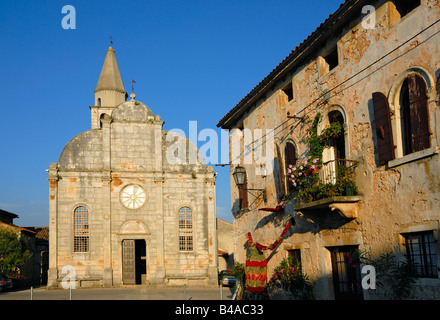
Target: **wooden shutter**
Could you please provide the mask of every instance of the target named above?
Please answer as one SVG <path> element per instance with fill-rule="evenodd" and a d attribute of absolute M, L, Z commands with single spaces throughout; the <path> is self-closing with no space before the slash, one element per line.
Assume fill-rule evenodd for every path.
<path fill-rule="evenodd" d="M 239 190 L 240 208 L 243 209 L 247 208 L 249 206 L 248 199 L 248 194 L 246 189 L 248 188 L 247 183 L 247 175 L 245 175 L 245 178 L 243 186 L 241 186 L 240 185 Z"/>
<path fill-rule="evenodd" d="M 296 152 L 295 146 L 291 143 L 287 142 L 285 148 L 285 162 L 286 172 L 289 165 L 295 166 L 297 161 Z M 287 182 L 289 191 L 293 188 L 293 185 L 291 181 L 290 180 L 286 180 L 289 182 Z"/>
<path fill-rule="evenodd" d="M 384 164 L 391 160 L 395 158 L 394 149 L 394 145 L 391 126 L 390 113 L 388 101 L 385 95 L 380 92 L 374 92 L 373 95 L 373 105 L 375 122 L 377 142 L 378 156 L 379 160 L 379 164 Z"/>
<path fill-rule="evenodd" d="M 283 195 L 287 194 L 286 193 L 286 180 L 288 181 L 288 179 L 286 179 L 286 176 L 284 169 L 284 165 L 282 159 L 280 150 L 279 145 L 276 145 L 276 151 L 278 163 L 279 179 L 279 183 L 280 193 Z"/>
<path fill-rule="evenodd" d="M 415 152 L 426 149 L 430 147 L 430 137 L 429 122 L 428 107 L 426 83 L 422 77 L 416 74 L 410 74 L 408 77 L 409 105 L 410 103 L 411 142 L 411 146 L 412 152 Z"/>

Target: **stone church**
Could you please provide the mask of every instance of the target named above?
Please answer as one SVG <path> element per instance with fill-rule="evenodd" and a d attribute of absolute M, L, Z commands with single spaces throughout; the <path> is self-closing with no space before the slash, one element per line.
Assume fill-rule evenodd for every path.
<path fill-rule="evenodd" d="M 173 132 L 163 130 L 164 121 L 144 104 L 136 100 L 133 92 L 129 98 L 124 88 L 113 48 L 109 47 L 95 91 L 95 103 L 91 108 L 91 130 L 81 133 L 68 142 L 62 151 L 58 163 L 51 163 L 48 170 L 49 192 L 50 259 L 48 277 L 48 287 L 60 287 L 64 279 L 72 279 L 77 287 L 136 285 L 173 285 L 177 284 L 206 285 L 217 283 L 217 249 L 215 199 L 215 173 L 212 167 L 206 167 L 197 147 L 185 138 Z M 180 155 L 176 162 L 176 151 Z"/>

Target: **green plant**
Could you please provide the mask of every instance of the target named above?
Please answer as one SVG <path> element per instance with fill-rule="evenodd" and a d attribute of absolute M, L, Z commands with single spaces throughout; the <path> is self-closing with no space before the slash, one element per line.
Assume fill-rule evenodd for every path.
<path fill-rule="evenodd" d="M 308 135 L 307 141 L 310 147 L 309 153 L 311 157 L 319 159 L 318 164 L 322 163 L 322 155 L 324 148 L 328 145 L 331 140 L 336 138 L 340 136 L 342 132 L 342 124 L 338 122 L 332 123 L 323 130 L 319 136 L 318 133 L 318 126 L 319 122 L 322 118 L 322 114 L 317 113 L 309 129 L 307 129 Z"/>
<path fill-rule="evenodd" d="M 229 268 L 227 273 L 236 277 L 237 281 L 243 284 L 245 283 L 245 265 L 237 262 L 235 262 L 233 267 Z"/>
<path fill-rule="evenodd" d="M 19 268 L 24 264 L 32 257 L 32 253 L 28 250 L 27 251 L 23 239 L 20 239 L 17 234 L 13 231 L 9 230 L 5 228 L 0 228 L 0 271 L 8 274 L 12 276 L 15 275 L 19 275 Z"/>
<path fill-rule="evenodd" d="M 319 159 L 319 163 L 321 163 L 322 159 L 322 153 L 324 149 L 325 145 L 322 140 L 318 135 L 317 132 L 318 124 L 322 117 L 320 113 L 318 113 L 315 117 L 310 128 L 306 129 L 309 135 L 307 141 L 309 143 L 310 149 L 310 156 L 313 158 L 317 158 Z"/>
<path fill-rule="evenodd" d="M 331 139 L 335 139 L 337 138 L 341 135 L 342 131 L 342 127 L 341 123 L 337 122 L 333 122 L 335 123 L 332 123 L 322 131 L 321 135 L 319 136 L 321 140 L 324 144 L 328 144 L 329 143 Z"/>
<path fill-rule="evenodd" d="M 233 288 L 237 288 L 238 285 L 240 285 L 239 290 L 239 292 L 237 292 L 237 300 L 242 300 L 244 295 L 245 279 L 246 281 L 245 265 L 237 262 L 235 262 L 233 267 L 229 268 L 228 270 L 228 274 L 233 275 L 236 279 L 237 281 Z"/>
<path fill-rule="evenodd" d="M 293 260 L 290 256 L 289 258 L 282 260 L 279 266 L 276 267 L 272 276 L 269 281 L 268 285 L 280 288 L 291 293 L 295 299 L 313 299 L 313 289 L 311 285 L 308 277 L 302 270 L 300 263 Z"/>
<path fill-rule="evenodd" d="M 356 164 L 348 167 L 343 164 L 338 164 L 336 178 L 334 183 L 319 183 L 319 173 L 320 167 L 316 166 L 313 171 L 307 174 L 303 171 L 311 169 L 292 168 L 291 170 L 295 173 L 289 176 L 289 178 L 295 188 L 296 197 L 300 202 L 307 203 L 316 200 L 337 196 L 350 195 L 354 195 L 358 194 L 358 189 L 355 183 L 353 175 Z M 297 169 L 294 172 L 293 169 Z"/>
<path fill-rule="evenodd" d="M 322 154 L 325 147 L 329 145 L 330 141 L 339 137 L 343 132 L 341 123 L 337 122 L 332 123 L 328 126 L 318 136 L 318 124 L 322 117 L 318 112 L 313 121 L 309 120 L 307 124 L 311 124 L 307 130 L 308 134 L 307 141 L 310 147 L 309 153 L 308 157 L 302 159 L 298 165 L 289 164 L 287 171 L 287 175 L 294 188 L 296 197 L 301 203 L 307 203 L 312 201 L 335 196 L 350 195 L 355 195 L 359 192 L 353 178 L 356 163 L 349 166 L 345 163 L 341 161 L 335 162 L 337 170 L 334 174 L 335 180 L 331 183 L 320 183 L 318 171 L 322 169 Z M 328 174 L 324 172 L 324 176 Z"/>
<path fill-rule="evenodd" d="M 314 158 L 312 161 L 310 156 L 300 161 L 299 165 L 293 166 L 290 163 L 287 170 L 287 174 L 289 179 L 292 183 L 294 187 L 299 188 L 303 188 L 312 185 L 317 179 L 317 174 L 319 158 Z"/>
<path fill-rule="evenodd" d="M 367 260 L 368 263 L 375 267 L 376 275 L 376 285 L 382 290 L 385 295 L 397 300 L 408 298 L 410 294 L 415 281 L 413 272 L 409 263 L 405 261 L 398 261 L 395 255 L 391 253 L 386 253 L 379 256 L 379 258 L 375 260 Z"/>

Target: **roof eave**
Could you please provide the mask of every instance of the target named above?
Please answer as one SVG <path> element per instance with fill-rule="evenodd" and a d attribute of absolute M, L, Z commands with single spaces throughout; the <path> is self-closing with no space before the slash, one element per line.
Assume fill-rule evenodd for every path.
<path fill-rule="evenodd" d="M 232 128 L 234 124 L 248 108 L 264 94 L 268 88 L 271 88 L 278 79 L 283 77 L 285 73 L 297 66 L 315 50 L 319 47 L 320 44 L 328 40 L 327 35 L 337 28 L 351 16 L 349 13 L 355 11 L 370 1 L 365 0 L 348 0 L 342 4 L 335 13 L 331 14 L 329 18 L 324 22 L 305 40 L 299 45 L 265 78 L 247 95 L 232 109 L 220 120 L 217 126 L 226 129 Z"/>

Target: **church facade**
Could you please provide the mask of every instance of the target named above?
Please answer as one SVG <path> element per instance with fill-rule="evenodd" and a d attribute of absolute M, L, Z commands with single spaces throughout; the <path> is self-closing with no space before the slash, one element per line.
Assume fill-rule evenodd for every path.
<path fill-rule="evenodd" d="M 127 98 L 116 60 L 114 50 L 109 47 L 95 92 L 95 104 L 91 108 L 91 129 L 74 137 L 64 148 L 57 163 L 51 163 L 48 170 L 49 190 L 49 217 L 50 243 L 48 287 L 60 287 L 64 278 L 75 281 L 76 287 L 99 286 L 109 287 L 122 285 L 147 284 L 160 285 L 186 284 L 208 285 L 217 283 L 217 249 L 215 199 L 215 173 L 212 167 L 207 167 L 196 146 L 185 138 L 173 132 L 163 130 L 164 121 L 144 104 L 135 100 L 134 94 Z"/>

